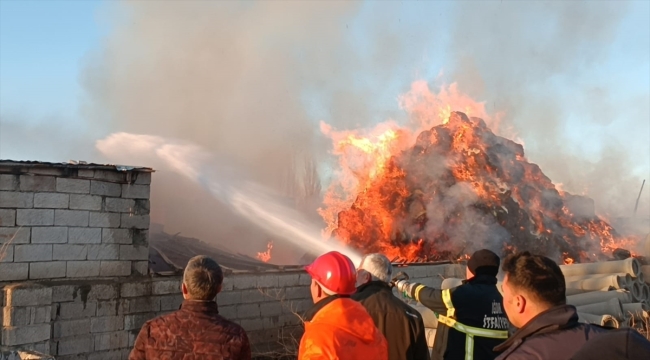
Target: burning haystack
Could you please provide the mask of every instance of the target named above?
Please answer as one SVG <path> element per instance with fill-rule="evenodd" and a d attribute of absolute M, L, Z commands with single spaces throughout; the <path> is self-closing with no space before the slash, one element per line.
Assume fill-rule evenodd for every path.
<path fill-rule="evenodd" d="M 597 260 L 617 247 L 626 245 L 626 239 L 619 237 L 611 226 L 595 214 L 593 200 L 583 196 L 576 196 L 559 190 L 537 165 L 527 161 L 522 145 L 494 134 L 482 119 L 468 116 L 460 112 L 452 112 L 446 121 L 420 133 L 413 145 L 390 155 L 372 177 L 368 177 L 360 184 L 352 205 L 332 216 L 331 234 L 353 247 L 365 252 L 382 252 L 398 261 L 457 259 L 480 247 L 500 249 L 505 253 L 516 250 L 528 250 L 547 255 L 567 263 Z"/>

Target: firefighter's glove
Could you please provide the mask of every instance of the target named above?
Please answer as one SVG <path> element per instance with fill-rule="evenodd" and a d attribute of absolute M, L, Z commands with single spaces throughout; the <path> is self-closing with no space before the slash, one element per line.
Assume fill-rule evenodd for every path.
<path fill-rule="evenodd" d="M 411 285 L 408 281 L 404 280 L 399 280 L 395 282 L 395 287 L 397 288 L 398 292 L 402 294 L 402 296 L 411 298 L 410 297 L 410 285 Z"/>

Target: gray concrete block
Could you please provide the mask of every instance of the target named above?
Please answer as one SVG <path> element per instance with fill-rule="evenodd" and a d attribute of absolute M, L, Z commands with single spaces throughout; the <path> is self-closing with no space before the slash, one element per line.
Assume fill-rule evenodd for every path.
<path fill-rule="evenodd" d="M 68 231 L 68 244 L 100 244 L 101 240 L 102 228 L 81 228 L 71 227 Z"/>
<path fill-rule="evenodd" d="M 282 304 L 278 301 L 262 303 L 261 302 L 260 309 L 261 315 L 263 318 L 271 316 L 274 316 L 281 315 L 283 312 Z"/>
<path fill-rule="evenodd" d="M 18 209 L 16 213 L 16 225 L 21 226 L 46 226 L 54 224 L 54 210 L 48 209 Z"/>
<path fill-rule="evenodd" d="M 267 274 L 259 275 L 257 278 L 257 287 L 260 288 L 277 288 L 279 283 L 278 278 L 278 274 L 276 273 L 272 273 L 274 274 Z"/>
<path fill-rule="evenodd" d="M 128 213 L 132 212 L 135 205 L 135 199 L 109 198 L 111 197 L 105 199 L 105 210 L 109 212 L 123 212 Z"/>
<path fill-rule="evenodd" d="M 59 192 L 67 193 L 86 194 L 90 193 L 90 180 L 82 179 L 60 178 L 56 178 L 56 191 Z"/>
<path fill-rule="evenodd" d="M 150 185 L 139 185 L 123 184 L 122 187 L 122 198 L 143 199 L 149 199 L 150 193 Z"/>
<path fill-rule="evenodd" d="M 290 300 L 299 299 L 304 299 L 311 298 L 310 288 L 302 286 L 298 287 L 285 288 L 285 298 Z"/>
<path fill-rule="evenodd" d="M 91 319 L 90 332 L 94 333 L 115 331 L 122 330 L 124 326 L 124 316 L 106 316 L 104 317 L 95 317 Z"/>
<path fill-rule="evenodd" d="M 267 291 L 270 289 L 250 289 L 248 290 L 241 290 L 241 303 L 247 303 L 262 302 L 271 300 L 274 295 L 275 295 L 273 291 Z M 273 288 L 269 290 L 274 290 Z"/>
<path fill-rule="evenodd" d="M 34 193 L 28 192 L 0 191 L 0 208 L 32 208 L 34 203 Z"/>
<path fill-rule="evenodd" d="M 160 305 L 160 311 L 174 311 L 178 310 L 183 302 L 183 297 L 180 292 L 175 295 L 168 295 L 159 297 Z"/>
<path fill-rule="evenodd" d="M 83 354 L 87 353 L 92 352 L 93 348 L 93 341 L 91 335 L 79 335 L 77 336 L 59 339 L 55 342 L 58 350 L 57 359 L 61 359 L 61 355 Z"/>
<path fill-rule="evenodd" d="M 257 287 L 257 276 L 253 275 L 236 275 L 238 276 L 233 276 L 232 281 L 233 279 L 233 288 L 241 290 L 246 289 L 256 289 Z"/>
<path fill-rule="evenodd" d="M 151 295 L 152 291 L 152 285 L 150 281 L 140 281 L 136 282 L 129 282 L 121 284 L 120 292 L 120 296 L 126 298 L 136 297 L 147 296 Z"/>
<path fill-rule="evenodd" d="M 94 353 L 88 354 L 87 360 L 118 360 L 122 359 L 124 360 L 128 360 L 128 357 L 124 358 L 123 356 L 122 358 L 122 350 L 118 350 L 98 351 L 96 347 Z"/>
<path fill-rule="evenodd" d="M 145 229 L 149 229 L 150 219 L 149 215 L 134 215 L 122 213 L 121 216 L 121 222 L 120 227 L 123 228 Z"/>
<path fill-rule="evenodd" d="M 0 263 L 0 281 L 11 281 L 24 280 L 28 279 L 29 269 L 29 263 Z"/>
<path fill-rule="evenodd" d="M 282 288 L 287 287 L 289 287 L 298 286 L 300 282 L 300 273 L 298 272 L 288 272 L 284 273 L 281 273 L 277 275 L 278 279 L 278 287 Z"/>
<path fill-rule="evenodd" d="M 89 223 L 89 211 L 73 210 L 60 210 L 56 209 L 55 212 L 54 221 L 56 225 L 61 226 L 68 226 L 87 227 Z"/>
<path fill-rule="evenodd" d="M 141 185 L 148 185 L 151 183 L 152 173 L 148 172 L 134 172 L 133 175 L 135 178 L 134 184 Z"/>
<path fill-rule="evenodd" d="M 89 300 L 105 300 L 117 298 L 119 293 L 120 285 L 116 283 L 96 283 L 98 284 L 93 284 L 87 296 Z"/>
<path fill-rule="evenodd" d="M 69 208 L 77 210 L 87 210 L 100 211 L 102 207 L 102 197 L 97 195 L 75 194 L 71 194 L 70 197 Z"/>
<path fill-rule="evenodd" d="M 92 317 L 96 315 L 97 306 L 97 302 L 93 301 L 82 302 L 76 301 L 78 302 L 71 302 L 61 303 L 59 306 L 58 314 L 56 318 L 64 320 L 65 319 L 73 319 L 88 318 Z"/>
<path fill-rule="evenodd" d="M 147 199 L 139 199 L 135 200 L 135 205 L 133 209 L 133 214 L 138 215 L 149 215 L 150 213 L 150 201 Z"/>
<path fill-rule="evenodd" d="M 134 275 L 145 276 L 149 274 L 149 265 L 148 261 L 132 261 L 132 274 Z"/>
<path fill-rule="evenodd" d="M 46 306 L 11 307 L 5 307 L 3 317 L 4 319 L 3 326 L 26 326 L 30 325 L 50 323 L 51 319 L 52 306 L 48 305 Z"/>
<path fill-rule="evenodd" d="M 53 247 L 53 260 L 87 260 L 87 245 L 72 245 L 66 244 L 62 245 L 58 245 L 54 244 Z"/>
<path fill-rule="evenodd" d="M 90 226 L 95 227 L 112 228 L 116 228 L 120 227 L 120 221 L 121 221 L 119 213 L 91 212 L 90 215 Z"/>
<path fill-rule="evenodd" d="M 67 261 L 67 269 L 66 276 L 71 278 L 90 277 L 95 277 L 99 276 L 100 265 L 100 261 Z"/>
<path fill-rule="evenodd" d="M 14 227 L 16 224 L 16 210 L 12 209 L 0 209 L 0 226 L 5 227 Z"/>
<path fill-rule="evenodd" d="M 132 229 L 124 229 L 102 228 L 102 243 L 111 244 L 132 244 Z"/>
<path fill-rule="evenodd" d="M 124 245 L 120 245 L 120 260 L 148 260 L 149 256 L 149 251 L 148 247 L 144 246 Z"/>
<path fill-rule="evenodd" d="M 152 295 L 156 295 L 177 294 L 181 292 L 181 278 L 165 280 L 155 280 L 151 282 Z"/>
<path fill-rule="evenodd" d="M 32 279 L 43 279 L 62 278 L 66 277 L 66 261 L 53 261 L 51 262 L 38 262 L 30 263 L 29 278 Z"/>
<path fill-rule="evenodd" d="M 115 260 L 119 259 L 119 245 L 115 244 L 102 244 L 98 245 L 87 245 L 87 260 Z"/>
<path fill-rule="evenodd" d="M 241 305 L 237 305 L 237 319 L 258 318 L 261 316 L 260 309 L 260 305 L 258 304 L 239 304 Z"/>
<path fill-rule="evenodd" d="M 30 243 L 31 233 L 31 228 L 25 227 L 2 227 L 0 230 L 0 245 L 8 242 L 12 244 L 25 244 Z"/>
<path fill-rule="evenodd" d="M 263 323 L 263 319 L 261 318 L 256 318 L 254 319 L 244 319 L 240 321 L 240 325 L 247 331 L 251 331 L 260 330 L 264 328 Z"/>
<path fill-rule="evenodd" d="M 58 320 L 53 323 L 53 338 L 60 338 L 73 336 L 78 335 L 84 335 L 89 333 L 90 329 L 91 319 L 86 317 L 85 319 L 63 320 Z"/>
<path fill-rule="evenodd" d="M 151 312 L 156 312 L 160 311 L 160 297 L 147 296 L 145 297 L 139 297 L 127 299 L 128 305 L 128 314 L 140 313 Z"/>
<path fill-rule="evenodd" d="M 300 274 L 300 281 L 298 285 L 301 286 L 307 286 L 311 285 L 312 278 L 311 277 L 308 273 L 304 272 L 303 272 L 301 273 Z"/>
<path fill-rule="evenodd" d="M 32 227 L 31 244 L 63 244 L 68 242 L 68 227 Z"/>
<path fill-rule="evenodd" d="M 94 178 L 98 180 L 105 180 L 111 182 L 117 182 L 122 183 L 126 182 L 126 172 L 123 172 L 115 170 L 97 170 L 95 173 Z"/>
<path fill-rule="evenodd" d="M 91 182 L 90 193 L 94 195 L 106 196 L 113 197 L 120 197 L 121 195 L 122 188 L 120 184 L 113 183 L 102 181 L 92 180 Z"/>
<path fill-rule="evenodd" d="M 113 350 L 124 348 L 128 346 L 128 332 L 122 331 L 115 331 L 113 332 L 107 332 L 93 335 L 94 341 L 94 351 L 98 351 Z"/>
<path fill-rule="evenodd" d="M 126 315 L 124 319 L 125 323 L 124 330 L 139 330 L 145 322 L 152 319 L 156 316 L 154 312 L 144 313 L 138 314 Z"/>
<path fill-rule="evenodd" d="M 148 230 L 140 229 L 128 229 L 132 231 L 132 244 L 137 246 L 138 245 L 148 246 L 149 242 L 149 234 Z"/>
<path fill-rule="evenodd" d="M 52 286 L 52 302 L 54 303 L 67 302 L 72 301 L 77 297 L 74 295 L 77 285 L 65 284 L 57 284 Z"/>
<path fill-rule="evenodd" d="M 34 196 L 34 208 L 41 208 L 62 209 L 66 209 L 69 207 L 69 203 L 70 195 L 63 193 L 35 193 Z"/>
<path fill-rule="evenodd" d="M 95 173 L 95 170 L 87 169 L 78 169 L 77 174 L 78 177 L 87 178 L 93 178 Z"/>
<path fill-rule="evenodd" d="M 130 276 L 132 269 L 131 265 L 131 261 L 101 261 L 100 268 L 100 276 L 104 277 L 119 276 Z"/>
<path fill-rule="evenodd" d="M 19 180 L 20 185 L 19 187 L 21 191 L 45 192 L 56 191 L 56 184 L 54 176 L 28 175 L 20 175 Z"/>
<path fill-rule="evenodd" d="M 222 306 L 219 303 L 219 314 L 227 319 L 235 319 L 237 314 L 236 309 L 236 305 Z"/>
<path fill-rule="evenodd" d="M 14 260 L 14 245 L 2 245 L 0 248 L 0 263 L 12 263 Z"/>
<path fill-rule="evenodd" d="M 8 174 L 0 174 L 0 191 L 13 191 L 18 190 L 18 175 Z"/>
<path fill-rule="evenodd" d="M 48 261 L 52 261 L 52 245 L 48 244 L 36 245 L 27 244 L 23 245 L 16 245 L 14 248 L 14 262 L 29 262 Z"/>
<path fill-rule="evenodd" d="M 37 284 L 29 283 L 24 283 L 22 284 L 16 284 L 5 286 L 5 298 L 6 296 L 5 306 L 13 306 L 17 307 L 26 306 L 31 306 L 52 305 L 52 288 Z"/>
<path fill-rule="evenodd" d="M 50 324 L 38 324 L 38 325 L 10 327 L 4 327 L 2 330 L 2 345 L 9 346 L 14 346 L 28 344 L 43 341 L 50 339 L 51 331 Z"/>

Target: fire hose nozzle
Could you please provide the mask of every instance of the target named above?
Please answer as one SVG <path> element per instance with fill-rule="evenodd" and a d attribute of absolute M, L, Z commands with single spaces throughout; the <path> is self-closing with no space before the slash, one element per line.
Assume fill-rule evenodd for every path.
<path fill-rule="evenodd" d="M 390 284 L 392 288 L 393 287 L 395 286 L 397 281 L 404 280 L 408 280 L 410 279 L 408 274 L 404 272 L 400 272 L 391 280 Z"/>

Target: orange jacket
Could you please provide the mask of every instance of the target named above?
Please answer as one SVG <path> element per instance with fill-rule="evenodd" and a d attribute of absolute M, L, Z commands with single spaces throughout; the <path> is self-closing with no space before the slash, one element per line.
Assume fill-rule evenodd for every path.
<path fill-rule="evenodd" d="M 363 306 L 359 303 L 349 298 L 339 298 L 332 301 L 317 312 L 311 321 L 305 322 L 305 331 L 300 344 L 298 360 L 357 360 L 361 359 L 388 360 L 387 341 L 376 327 L 372 319 Z"/>

